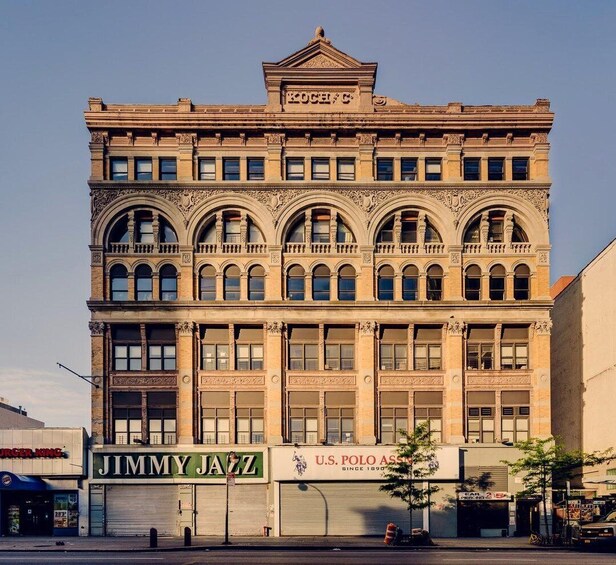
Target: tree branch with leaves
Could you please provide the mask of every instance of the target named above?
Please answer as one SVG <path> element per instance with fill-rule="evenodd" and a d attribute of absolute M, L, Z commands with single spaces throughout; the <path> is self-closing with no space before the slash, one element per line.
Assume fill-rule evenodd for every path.
<path fill-rule="evenodd" d="M 547 505 L 547 498 L 548 494 L 554 486 L 562 486 L 566 481 L 582 475 L 583 467 L 592 467 L 612 460 L 616 458 L 611 449 L 601 452 L 586 453 L 580 450 L 567 450 L 560 439 L 553 437 L 543 439 L 535 438 L 515 443 L 515 447 L 522 452 L 522 456 L 514 462 L 500 461 L 510 467 L 510 474 L 515 475 L 523 473 L 522 481 L 525 487 L 517 496 L 541 496 L 542 500 L 544 523 L 546 537 L 549 536 Z"/>
<path fill-rule="evenodd" d="M 406 504 L 409 512 L 409 534 L 412 534 L 412 519 L 414 510 L 419 510 L 431 506 L 433 502 L 431 496 L 440 490 L 437 485 L 426 484 L 439 468 L 437 456 L 437 445 L 431 436 L 428 422 L 417 425 L 412 432 L 400 431 L 401 439 L 396 448 L 396 459 L 386 465 L 383 475 L 385 482 L 380 486 L 380 490 L 387 492 L 391 497 L 400 499 Z"/>

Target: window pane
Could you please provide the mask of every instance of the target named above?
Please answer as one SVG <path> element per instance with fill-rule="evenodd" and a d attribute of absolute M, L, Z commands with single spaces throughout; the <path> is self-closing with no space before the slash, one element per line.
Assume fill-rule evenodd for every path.
<path fill-rule="evenodd" d="M 211 158 L 199 159 L 199 180 L 215 180 L 215 159 Z"/>
<path fill-rule="evenodd" d="M 176 159 L 160 159 L 160 180 L 177 180 L 177 170 Z"/>
<path fill-rule="evenodd" d="M 403 158 L 401 161 L 401 179 L 404 181 L 413 181 L 417 180 L 417 158 Z"/>
<path fill-rule="evenodd" d="M 128 163 L 126 158 L 115 158 L 111 160 L 111 180 L 128 180 Z"/>
<path fill-rule="evenodd" d="M 389 181 L 393 180 L 393 159 L 377 159 L 377 180 L 382 181 Z"/>
<path fill-rule="evenodd" d="M 152 180 L 152 159 L 135 159 L 135 168 L 136 180 Z"/>
<path fill-rule="evenodd" d="M 350 181 L 355 180 L 355 163 L 354 159 L 339 159 L 337 164 L 338 168 L 338 172 L 337 174 L 338 180 L 343 180 Z"/>
<path fill-rule="evenodd" d="M 239 163 L 239 159 L 233 159 L 223 159 L 223 180 L 239 180 L 240 176 L 239 172 L 240 168 Z"/>
<path fill-rule="evenodd" d="M 248 180 L 264 180 L 264 159 L 252 159 L 248 159 Z"/>
<path fill-rule="evenodd" d="M 304 180 L 304 159 L 287 159 L 287 180 Z"/>
<path fill-rule="evenodd" d="M 330 176 L 329 169 L 329 159 L 312 159 L 312 180 L 329 180 Z"/>

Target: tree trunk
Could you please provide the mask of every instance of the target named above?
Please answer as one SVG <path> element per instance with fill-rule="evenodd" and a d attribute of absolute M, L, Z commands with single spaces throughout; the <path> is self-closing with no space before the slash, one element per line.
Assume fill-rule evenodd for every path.
<path fill-rule="evenodd" d="M 547 512 L 547 489 L 543 488 L 542 490 L 543 506 L 544 522 L 546 534 L 546 538 L 549 537 L 548 519 Z"/>

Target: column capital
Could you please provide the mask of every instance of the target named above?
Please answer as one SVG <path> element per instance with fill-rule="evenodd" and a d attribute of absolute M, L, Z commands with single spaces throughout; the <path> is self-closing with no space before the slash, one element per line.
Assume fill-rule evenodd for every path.
<path fill-rule="evenodd" d="M 194 329 L 194 322 L 190 321 L 185 321 L 176 323 L 176 328 L 180 336 L 181 335 L 192 336 Z"/>
<path fill-rule="evenodd" d="M 456 336 L 463 336 L 466 328 L 465 322 L 458 320 L 454 320 L 448 322 L 447 326 L 448 334 Z"/>
<path fill-rule="evenodd" d="M 551 335 L 552 321 L 549 319 L 545 320 L 536 321 L 533 326 L 537 335 Z"/>
<path fill-rule="evenodd" d="M 373 335 L 378 327 L 377 322 L 373 321 L 362 321 L 359 325 L 360 334 L 367 336 Z"/>
<path fill-rule="evenodd" d="M 265 323 L 266 330 L 269 335 L 282 335 L 285 330 L 285 326 L 284 322 L 280 321 L 273 321 Z"/>
<path fill-rule="evenodd" d="M 90 321 L 88 324 L 90 331 L 92 337 L 99 336 L 103 336 L 104 334 L 105 327 L 105 323 L 100 321 Z"/>

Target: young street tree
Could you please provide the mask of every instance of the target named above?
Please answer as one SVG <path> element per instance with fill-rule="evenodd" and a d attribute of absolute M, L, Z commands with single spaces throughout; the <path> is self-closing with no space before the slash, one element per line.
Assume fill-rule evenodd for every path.
<path fill-rule="evenodd" d="M 409 513 L 409 534 L 412 535 L 412 522 L 413 510 L 423 509 L 434 504 L 430 497 L 441 489 L 434 485 L 425 485 L 426 481 L 438 470 L 439 466 L 436 454 L 437 446 L 431 437 L 428 422 L 416 426 L 410 434 L 400 429 L 401 437 L 396 449 L 397 460 L 388 464 L 383 474 L 385 482 L 380 488 L 391 496 L 400 499 L 406 503 Z"/>
<path fill-rule="evenodd" d="M 544 439 L 532 438 L 528 440 L 516 443 L 515 447 L 524 454 L 515 462 L 500 461 L 510 466 L 510 474 L 524 473 L 523 479 L 524 489 L 518 494 L 524 496 L 535 496 L 540 495 L 542 498 L 545 533 L 549 536 L 547 508 L 547 496 L 552 487 L 564 485 L 565 481 L 581 475 L 583 467 L 591 467 L 616 458 L 611 449 L 601 452 L 585 453 L 579 450 L 568 451 L 559 439 L 552 437 Z"/>

